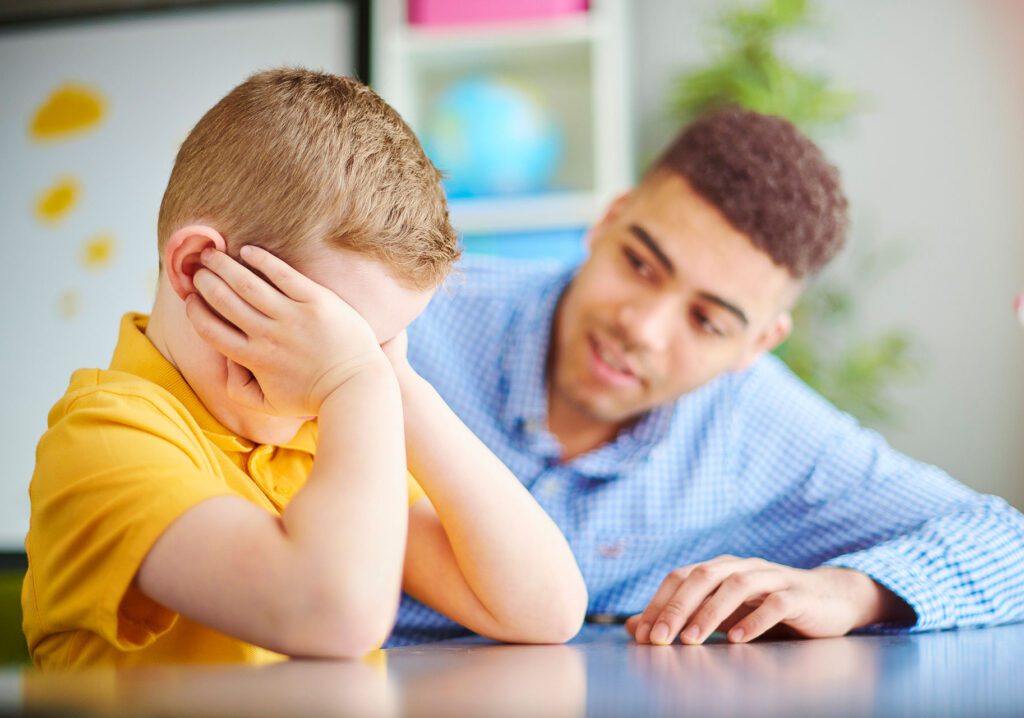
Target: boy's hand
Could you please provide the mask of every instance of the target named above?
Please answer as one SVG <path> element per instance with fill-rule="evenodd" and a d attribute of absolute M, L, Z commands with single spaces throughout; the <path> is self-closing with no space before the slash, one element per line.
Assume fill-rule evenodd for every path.
<path fill-rule="evenodd" d="M 389 361 L 399 381 L 400 385 L 418 375 L 409 363 L 407 358 L 408 342 L 408 333 L 404 330 L 392 339 L 380 346 Z"/>
<path fill-rule="evenodd" d="M 192 278 L 197 292 L 186 297 L 186 312 L 197 334 L 228 359 L 228 396 L 233 400 L 257 410 L 281 416 L 317 416 L 325 399 L 338 387 L 361 370 L 385 360 L 372 329 L 358 313 L 331 290 L 321 286 L 262 248 L 246 245 L 240 252 L 242 259 L 270 281 L 265 280 L 223 252 L 207 248 L 201 255 L 202 266 Z"/>

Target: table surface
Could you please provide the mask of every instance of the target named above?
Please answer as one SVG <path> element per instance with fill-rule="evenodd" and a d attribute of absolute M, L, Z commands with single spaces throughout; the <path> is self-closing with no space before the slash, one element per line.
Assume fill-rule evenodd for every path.
<path fill-rule="evenodd" d="M 475 638 L 386 651 L 377 661 L 326 661 L 296 660 L 263 667 L 228 666 L 101 669 L 65 674 L 42 674 L 32 669 L 0 671 L 0 709 L 5 713 L 58 715 L 255 716 L 463 716 L 659 716 L 663 715 L 846 716 L 1024 716 L 1024 624 L 986 629 L 889 636 L 851 636 L 835 639 L 766 641 L 734 646 L 716 640 L 704 646 L 641 646 L 631 643 L 621 626 L 587 626 L 571 644 L 559 646 L 497 645 Z"/>

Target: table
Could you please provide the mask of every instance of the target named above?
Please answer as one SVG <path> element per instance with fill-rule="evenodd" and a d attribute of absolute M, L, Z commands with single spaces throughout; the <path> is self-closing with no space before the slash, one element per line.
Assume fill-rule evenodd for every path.
<path fill-rule="evenodd" d="M 0 673 L 0 711 L 52 715 L 257 716 L 648 716 L 690 715 L 797 716 L 1024 716 L 1024 623 L 996 628 L 907 635 L 851 636 L 836 639 L 768 641 L 732 646 L 718 640 L 703 646 L 642 647 L 631 643 L 621 627 L 588 625 L 571 644 L 559 646 L 498 645 L 476 638 L 390 650 L 364 661 L 295 660 L 268 666 L 163 667 L 42 674 L 30 669 Z"/>

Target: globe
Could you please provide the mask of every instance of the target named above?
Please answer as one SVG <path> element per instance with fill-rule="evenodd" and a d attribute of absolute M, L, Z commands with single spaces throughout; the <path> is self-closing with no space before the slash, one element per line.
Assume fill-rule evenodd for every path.
<path fill-rule="evenodd" d="M 520 81 L 496 77 L 471 77 L 455 83 L 442 91 L 428 113 L 424 136 L 424 147 L 429 157 L 446 176 L 445 185 L 450 198 L 517 195 L 537 193 L 549 190 L 563 152 L 563 138 L 557 122 L 538 94 Z"/>

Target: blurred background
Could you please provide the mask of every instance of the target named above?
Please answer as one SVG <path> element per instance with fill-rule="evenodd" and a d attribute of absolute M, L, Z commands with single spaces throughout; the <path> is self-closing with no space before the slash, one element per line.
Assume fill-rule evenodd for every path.
<path fill-rule="evenodd" d="M 0 552 L 19 553 L 27 527 L 29 478 L 48 410 L 78 366 L 106 367 L 123 311 L 148 311 L 156 278 L 155 226 L 159 203 L 178 146 L 201 114 L 252 71 L 285 63 L 323 69 L 367 79 L 413 125 L 435 163 L 445 172 L 453 219 L 468 252 L 577 261 L 583 256 L 582 236 L 613 196 L 628 188 L 687 119 L 715 104 L 733 102 L 787 116 L 818 140 L 841 170 L 851 203 L 853 223 L 849 247 L 812 287 L 798 310 L 796 335 L 778 351 L 801 376 L 840 406 L 884 433 L 898 449 L 944 468 L 977 490 L 996 493 L 1024 509 L 1024 332 L 1011 311 L 1012 296 L 1024 286 L 1024 93 L 1021 83 L 1024 4 L 1013 0 L 749 0 L 526 0 L 502 2 L 439 0 L 178 2 L 43 0 L 0 3 L 0 249 L 3 353 L 0 426 L 10 457 L 0 478 Z"/>

